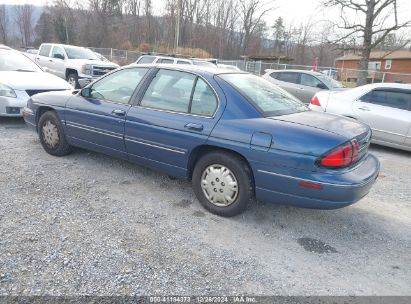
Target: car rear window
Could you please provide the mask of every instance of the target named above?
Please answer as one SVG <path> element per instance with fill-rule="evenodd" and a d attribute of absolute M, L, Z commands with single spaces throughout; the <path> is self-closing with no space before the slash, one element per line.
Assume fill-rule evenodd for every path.
<path fill-rule="evenodd" d="M 39 53 L 39 55 L 48 57 L 51 49 L 51 45 L 45 44 L 43 45 L 41 45 Z"/>
<path fill-rule="evenodd" d="M 153 56 L 142 56 L 138 61 L 139 64 L 152 63 L 155 59 L 155 57 Z"/>
<path fill-rule="evenodd" d="M 266 117 L 283 115 L 306 111 L 309 109 L 300 101 L 284 90 L 264 79 L 250 74 L 222 74 L 218 76 L 228 83 L 238 91 Z"/>

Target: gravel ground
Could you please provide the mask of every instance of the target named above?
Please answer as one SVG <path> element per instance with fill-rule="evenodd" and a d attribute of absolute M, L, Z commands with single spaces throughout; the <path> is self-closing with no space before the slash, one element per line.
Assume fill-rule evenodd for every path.
<path fill-rule="evenodd" d="M 0 295 L 148 295 L 152 294 L 213 295 L 411 295 L 411 153 L 375 146 L 370 149 L 380 158 L 382 166 L 381 174 L 370 194 L 357 204 L 343 209 L 328 211 L 301 209 L 271 204 L 256 203 L 243 215 L 228 219 L 219 217 L 206 212 L 195 198 L 189 182 L 172 179 L 157 172 L 99 154 L 78 150 L 66 157 L 58 158 L 46 154 L 40 145 L 36 134 L 26 129 L 21 119 L 4 119 L 0 120 L 0 190 Z"/>

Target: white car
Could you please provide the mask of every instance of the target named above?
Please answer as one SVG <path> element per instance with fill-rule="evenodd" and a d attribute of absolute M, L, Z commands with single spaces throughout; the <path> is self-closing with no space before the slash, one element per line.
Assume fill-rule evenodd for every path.
<path fill-rule="evenodd" d="M 387 83 L 379 83 L 377 84 L 370 84 L 347 90 L 338 92 L 330 91 L 320 91 L 313 97 L 309 106 L 312 110 L 345 116 L 361 121 L 369 125 L 373 130 L 372 142 L 379 144 L 405 150 L 411 151 L 411 84 Z"/>
<path fill-rule="evenodd" d="M 10 116 L 18 117 L 22 116 L 22 111 L 30 97 L 37 93 L 60 90 L 71 90 L 74 88 L 64 80 L 58 77 L 43 71 L 39 66 L 20 52 L 7 47 L 0 45 L 0 116 Z"/>

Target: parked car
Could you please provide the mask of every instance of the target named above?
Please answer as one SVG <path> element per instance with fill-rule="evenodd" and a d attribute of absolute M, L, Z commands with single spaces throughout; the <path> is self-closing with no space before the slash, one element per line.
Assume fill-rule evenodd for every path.
<path fill-rule="evenodd" d="M 27 124 L 36 128 L 43 148 L 51 155 L 62 156 L 70 153 L 72 145 L 108 154 L 159 170 L 176 177 L 191 179 L 195 195 L 207 210 L 223 216 L 232 216 L 243 211 L 253 196 L 264 201 L 289 204 L 304 207 L 329 209 L 344 207 L 357 201 L 368 193 L 379 172 L 379 161 L 367 151 L 372 130 L 366 125 L 349 119 L 312 111 L 288 93 L 258 76 L 215 68 L 211 69 L 186 65 L 131 65 L 110 73 L 73 95 L 69 92 L 44 93 L 33 96 L 23 114 Z"/>
<path fill-rule="evenodd" d="M 242 70 L 237 67 L 238 66 L 233 65 L 223 64 L 218 63 L 217 66 L 220 68 L 229 69 L 237 71 L 241 71 Z"/>
<path fill-rule="evenodd" d="M 42 67 L 47 68 L 49 72 L 66 80 L 75 88 L 83 87 L 93 81 L 97 79 L 108 72 L 118 68 L 120 65 L 102 60 L 94 52 L 89 49 L 81 47 L 61 44 L 43 43 L 40 47 L 35 59 L 36 63 Z"/>
<path fill-rule="evenodd" d="M 343 86 L 341 83 L 319 72 L 300 70 L 273 70 L 267 69 L 262 77 L 284 89 L 305 103 L 309 104 L 311 99 L 318 91 L 325 90 L 342 90 Z"/>
<path fill-rule="evenodd" d="M 385 83 L 379 83 L 377 84 L 370 84 L 340 92 L 318 92 L 313 98 L 309 106 L 312 110 L 336 114 L 352 118 L 365 123 L 371 127 L 373 132 L 372 142 L 378 144 L 411 151 L 411 84 Z"/>
<path fill-rule="evenodd" d="M 15 117 L 22 116 L 22 110 L 26 105 L 29 98 L 36 93 L 54 90 L 70 90 L 74 89 L 65 81 L 55 76 L 45 72 L 31 60 L 18 51 L 4 46 L 0 46 L 0 116 L 13 116 Z"/>
<path fill-rule="evenodd" d="M 195 59 L 190 59 L 174 57 L 166 56 L 143 55 L 142 55 L 137 59 L 136 64 L 150 64 L 148 63 L 157 64 L 179 64 L 194 65 L 210 67 L 215 67 L 216 65 L 211 62 L 205 60 Z"/>

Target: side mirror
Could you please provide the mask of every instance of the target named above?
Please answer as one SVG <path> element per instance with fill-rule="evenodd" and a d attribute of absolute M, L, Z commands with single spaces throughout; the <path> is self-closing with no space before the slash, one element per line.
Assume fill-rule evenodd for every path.
<path fill-rule="evenodd" d="M 65 59 L 64 55 L 60 54 L 56 53 L 58 54 L 54 54 L 53 57 L 55 58 L 64 60 Z"/>
<path fill-rule="evenodd" d="M 328 88 L 325 84 L 321 83 L 319 83 L 318 85 L 317 83 L 317 88 L 324 89 L 328 89 Z"/>
<path fill-rule="evenodd" d="M 91 91 L 92 91 L 90 87 L 86 87 L 82 89 L 80 93 L 81 96 L 85 98 L 91 98 Z"/>

